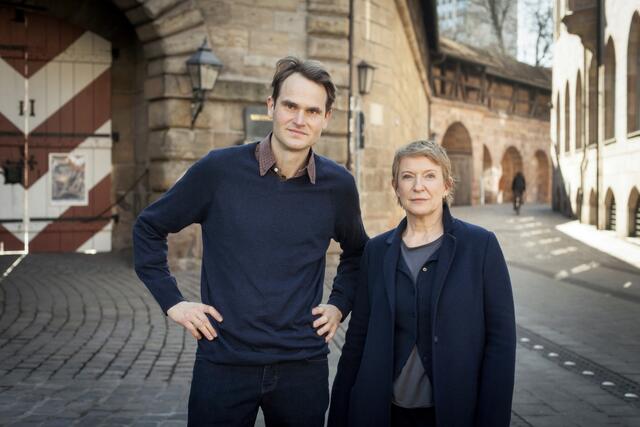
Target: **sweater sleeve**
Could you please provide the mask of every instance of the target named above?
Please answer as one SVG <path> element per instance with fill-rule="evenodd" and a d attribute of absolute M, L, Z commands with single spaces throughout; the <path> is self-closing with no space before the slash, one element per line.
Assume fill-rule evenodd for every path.
<path fill-rule="evenodd" d="M 336 212 L 336 218 L 334 238 L 340 245 L 342 252 L 328 303 L 334 305 L 341 311 L 343 321 L 349 315 L 355 298 L 360 260 L 365 245 L 368 240 L 362 221 L 358 193 L 353 177 L 348 173 L 348 181 L 343 190 L 334 194 L 334 208 Z"/>
<path fill-rule="evenodd" d="M 516 339 L 514 305 L 511 284 L 506 263 L 494 233 L 489 236 L 485 252 L 483 280 L 484 284 L 485 343 L 478 395 L 478 401 L 476 419 L 476 426 L 489 426 L 494 427 L 509 426 L 514 383 Z"/>
<path fill-rule="evenodd" d="M 187 171 L 166 193 L 140 213 L 133 227 L 134 264 L 137 275 L 149 290 L 166 315 L 167 310 L 184 299 L 178 288 L 175 278 L 171 275 L 167 261 L 167 237 L 169 233 L 175 233 L 194 223 L 201 223 L 206 215 L 210 197 L 212 182 L 208 172 L 208 156 L 193 164 Z"/>

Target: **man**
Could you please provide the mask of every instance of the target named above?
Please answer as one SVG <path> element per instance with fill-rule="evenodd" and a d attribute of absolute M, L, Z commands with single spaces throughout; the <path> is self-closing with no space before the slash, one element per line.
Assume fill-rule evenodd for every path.
<path fill-rule="evenodd" d="M 514 177 L 512 182 L 513 202 L 513 207 L 517 214 L 519 214 L 520 207 L 523 202 L 523 194 L 526 188 L 526 184 L 524 176 L 519 170 Z"/>
<path fill-rule="evenodd" d="M 352 176 L 341 166 L 313 152 L 312 148 L 329 122 L 336 89 L 329 75 L 317 62 L 288 57 L 278 61 L 272 83 L 273 91 L 267 101 L 268 113 L 273 120 L 273 131 L 258 143 L 215 150 L 194 164 L 165 195 L 142 212 L 133 228 L 136 272 L 169 317 L 190 331 L 199 340 L 189 402 L 189 426 L 252 426 L 261 406 L 267 426 L 322 426 L 328 403 L 328 344 L 340 321 L 349 313 L 355 292 L 360 257 L 367 238 L 362 224 L 356 187 Z M 193 223 L 201 223 L 203 243 L 201 286 L 202 304 L 184 300 L 166 264 L 166 235 Z M 321 306 L 326 253 L 331 237 L 340 243 L 342 252 L 329 303 Z"/>

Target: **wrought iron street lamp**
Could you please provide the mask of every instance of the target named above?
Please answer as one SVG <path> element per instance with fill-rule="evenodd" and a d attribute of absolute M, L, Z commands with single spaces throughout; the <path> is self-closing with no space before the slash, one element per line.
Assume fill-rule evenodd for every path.
<path fill-rule="evenodd" d="M 376 67 L 363 60 L 357 65 L 358 73 L 358 84 L 359 92 L 362 96 L 368 94 L 371 90 L 373 82 L 373 77 Z"/>
<path fill-rule="evenodd" d="M 191 81 L 193 93 L 191 108 L 192 112 L 191 126 L 193 126 L 197 117 L 202 110 L 205 99 L 206 92 L 212 90 L 216 81 L 223 64 L 219 59 L 212 51 L 205 38 L 202 44 L 198 49 L 187 61 L 187 66 Z"/>

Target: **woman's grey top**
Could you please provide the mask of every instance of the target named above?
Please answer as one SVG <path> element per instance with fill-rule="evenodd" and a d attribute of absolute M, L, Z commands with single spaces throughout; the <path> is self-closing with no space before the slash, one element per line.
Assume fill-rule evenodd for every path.
<path fill-rule="evenodd" d="M 429 407 L 433 406 L 432 391 L 430 379 L 426 372 L 420 359 L 416 345 L 415 344 L 405 364 L 393 385 L 393 392 L 392 401 L 395 405 L 406 408 L 410 408 Z M 402 257 L 412 275 L 414 286 L 416 285 L 418 276 L 423 266 L 441 246 L 443 238 L 442 236 L 431 243 L 411 248 L 406 246 L 404 242 L 401 243 L 401 249 Z"/>

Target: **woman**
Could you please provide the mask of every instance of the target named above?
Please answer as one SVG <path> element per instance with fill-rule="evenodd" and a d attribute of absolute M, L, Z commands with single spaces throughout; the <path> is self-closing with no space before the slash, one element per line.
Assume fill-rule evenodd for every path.
<path fill-rule="evenodd" d="M 397 228 L 371 239 L 366 246 L 361 263 L 361 277 L 345 343 L 334 382 L 328 426 L 436 426 L 443 427 L 466 426 L 504 427 L 509 426 L 515 367 L 515 324 L 512 291 L 507 267 L 495 235 L 482 228 L 453 218 L 448 207 L 454 188 L 450 161 L 444 149 L 434 142 L 416 141 L 396 151 L 392 167 L 393 187 L 406 216 Z"/>

